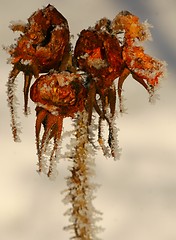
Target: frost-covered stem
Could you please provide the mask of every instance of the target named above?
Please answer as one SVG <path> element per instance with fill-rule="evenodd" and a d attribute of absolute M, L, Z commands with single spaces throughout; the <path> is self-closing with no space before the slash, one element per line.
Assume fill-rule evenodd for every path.
<path fill-rule="evenodd" d="M 94 166 L 94 159 L 91 158 L 91 147 L 88 142 L 87 125 L 87 114 L 88 113 L 84 112 L 79 114 L 76 124 L 76 131 L 75 135 L 76 137 L 76 141 L 75 152 L 73 158 L 73 165 L 71 169 L 70 168 L 71 176 L 67 180 L 67 184 L 69 188 L 68 190 L 68 194 L 65 199 L 66 201 L 71 203 L 72 207 L 67 213 L 67 214 L 71 215 L 70 218 L 71 225 L 65 228 L 66 229 L 70 230 L 70 229 L 74 230 L 75 235 L 70 239 L 89 240 L 97 239 L 95 235 L 98 229 L 95 225 L 95 221 L 99 220 L 95 215 L 100 212 L 95 210 L 92 204 L 93 196 L 93 192 L 95 185 L 91 183 L 91 179 L 93 171 L 92 166 Z"/>

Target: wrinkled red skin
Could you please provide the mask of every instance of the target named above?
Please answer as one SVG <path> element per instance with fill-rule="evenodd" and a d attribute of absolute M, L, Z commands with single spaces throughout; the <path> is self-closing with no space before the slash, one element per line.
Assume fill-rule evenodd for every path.
<path fill-rule="evenodd" d="M 69 83 L 63 86 L 60 86 L 57 76 L 62 75 L 62 73 L 58 73 L 56 74 L 48 73 L 50 74 L 43 75 L 38 78 L 32 86 L 30 92 L 30 94 L 31 100 L 38 104 L 40 106 L 48 111 L 57 115 L 61 115 L 64 117 L 73 117 L 75 112 L 82 111 L 84 108 L 84 103 L 86 96 L 86 91 L 80 80 L 81 76 L 78 74 L 70 74 L 68 75 L 73 77 L 73 81 L 67 80 L 67 77 L 65 77 L 65 82 L 69 81 Z"/>
<path fill-rule="evenodd" d="M 78 39 L 75 47 L 74 56 L 76 59 L 79 68 L 91 75 L 91 77 L 96 79 L 96 84 L 101 90 L 106 89 L 110 87 L 115 79 L 121 74 L 123 62 L 122 57 L 122 50 L 116 37 L 107 32 L 98 31 L 94 30 L 83 30 L 80 34 L 79 39 Z M 89 60 L 93 60 L 98 58 L 105 62 L 105 66 L 103 66 L 97 69 L 96 67 L 90 65 Z M 85 57 L 87 53 L 89 57 Z"/>
<path fill-rule="evenodd" d="M 57 71 L 60 67 L 64 58 L 68 55 L 70 50 L 69 41 L 69 30 L 67 21 L 60 12 L 58 12 L 53 6 L 49 5 L 47 7 L 36 12 L 28 19 L 28 23 L 25 28 L 22 36 L 18 39 L 17 46 L 12 49 L 10 53 L 12 57 L 12 64 L 17 64 L 17 67 L 23 72 L 23 65 L 25 71 L 26 65 L 20 62 L 21 58 L 24 62 L 26 60 L 30 61 L 30 65 L 35 68 L 38 73 L 42 73 L 47 72 L 51 69 L 56 69 Z"/>

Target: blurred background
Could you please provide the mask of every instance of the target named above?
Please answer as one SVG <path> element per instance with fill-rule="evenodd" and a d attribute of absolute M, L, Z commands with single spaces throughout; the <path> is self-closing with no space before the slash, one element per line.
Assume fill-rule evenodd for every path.
<path fill-rule="evenodd" d="M 145 44 L 146 52 L 153 56 L 166 61 L 168 65 L 168 72 L 158 91 L 160 98 L 153 106 L 148 101 L 148 96 L 145 90 L 135 81 L 130 77 L 125 81 L 124 88 L 125 105 L 129 112 L 117 118 L 117 125 L 120 130 L 119 135 L 119 144 L 122 149 L 121 159 L 117 161 L 104 158 L 101 153 L 96 155 L 96 176 L 92 181 L 102 185 L 95 193 L 96 198 L 93 203 L 96 209 L 103 212 L 103 219 L 96 225 L 100 225 L 106 230 L 98 235 L 102 239 L 141 240 L 176 240 L 176 137 L 176 87 L 175 78 L 176 72 L 175 68 L 176 58 L 176 0 L 150 0 L 146 1 L 140 0 L 59 0 L 43 1 L 1 0 L 0 15 L 0 45 L 8 46 L 14 42 L 14 38 L 18 37 L 20 33 L 13 33 L 8 27 L 11 21 L 21 20 L 26 22 L 28 17 L 36 10 L 50 4 L 54 5 L 68 20 L 71 32 L 74 36 L 73 43 L 74 44 L 80 31 L 94 25 L 96 21 L 103 17 L 113 19 L 121 10 L 127 10 L 138 16 L 142 22 L 148 19 L 149 23 L 154 26 L 151 30 L 153 41 Z M 13 143 L 10 125 L 10 114 L 7 106 L 6 85 L 11 66 L 6 63 L 9 56 L 1 47 L 0 54 L 0 145 L 1 152 L 0 167 L 0 239 L 7 240 L 44 240 L 69 239 L 71 233 L 63 231 L 63 227 L 68 225 L 68 217 L 62 215 L 70 206 L 65 206 L 62 200 L 65 195 L 60 193 L 67 187 L 65 177 L 69 174 L 67 163 L 61 159 L 58 168 L 59 174 L 55 181 L 50 181 L 43 176 L 39 176 L 36 171 L 37 158 L 35 144 L 35 107 L 30 100 L 31 115 L 26 118 L 23 114 L 23 74 L 19 75 L 17 79 L 18 88 L 16 92 L 19 102 L 18 111 L 22 125 L 21 143 Z"/>

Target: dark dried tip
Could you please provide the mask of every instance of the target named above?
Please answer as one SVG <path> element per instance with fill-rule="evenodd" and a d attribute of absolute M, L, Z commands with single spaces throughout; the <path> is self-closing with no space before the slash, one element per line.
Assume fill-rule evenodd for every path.
<path fill-rule="evenodd" d="M 125 11 L 122 11 L 118 14 L 121 15 L 126 16 L 130 15 L 134 15 L 132 14 L 128 11 L 124 10 Z"/>
<path fill-rule="evenodd" d="M 99 30 L 103 27 L 108 30 L 110 29 L 111 22 L 112 21 L 106 18 L 103 18 L 99 20 L 95 26 L 95 29 L 98 30 Z"/>

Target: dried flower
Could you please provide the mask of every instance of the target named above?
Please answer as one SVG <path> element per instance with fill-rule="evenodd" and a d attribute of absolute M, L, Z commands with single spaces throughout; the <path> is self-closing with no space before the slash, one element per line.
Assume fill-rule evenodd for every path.
<path fill-rule="evenodd" d="M 91 181 L 94 170 L 94 161 L 92 157 L 98 145 L 103 152 L 104 156 L 118 158 L 120 154 L 117 137 L 117 130 L 115 122 L 117 116 L 116 97 L 116 92 L 118 93 L 120 112 L 124 110 L 122 91 L 123 83 L 129 74 L 148 91 L 150 101 L 153 96 L 156 87 L 164 74 L 165 68 L 165 63 L 146 54 L 140 43 L 145 40 L 151 39 L 150 26 L 147 22 L 141 23 L 138 17 L 127 11 L 120 12 L 112 21 L 106 18 L 100 19 L 92 28 L 82 30 L 77 41 L 73 52 L 71 53 L 69 31 L 67 20 L 53 6 L 49 5 L 45 8 L 37 11 L 28 19 L 27 25 L 20 22 L 11 24 L 11 30 L 23 32 L 16 44 L 11 46 L 9 50 L 13 67 L 8 79 L 8 102 L 10 109 L 12 121 L 12 129 L 14 140 L 18 141 L 18 125 L 16 120 L 15 97 L 15 80 L 20 71 L 24 72 L 25 83 L 24 88 L 25 113 L 27 113 L 28 96 L 29 88 L 31 100 L 36 104 L 36 141 L 39 167 L 38 171 L 47 174 L 50 178 L 56 171 L 56 165 L 61 138 L 64 118 L 69 117 L 73 119 L 74 129 L 67 157 L 74 163 L 70 169 L 71 175 L 67 179 L 68 190 L 64 202 L 71 203 L 72 207 L 67 212 L 70 216 L 71 225 L 65 228 L 73 231 L 74 235 L 71 239 L 91 240 L 96 239 L 97 228 L 95 224 L 98 212 L 94 208 L 92 202 L 95 185 Z M 33 76 L 37 78 L 30 90 L 30 83 Z M 117 87 L 114 79 L 118 80 Z M 44 73 L 39 77 L 39 73 Z"/>

